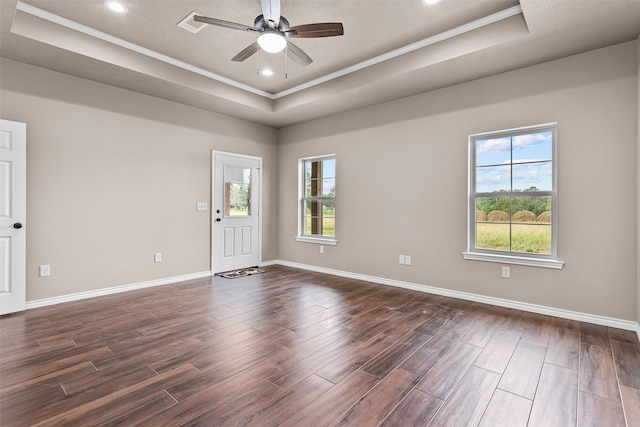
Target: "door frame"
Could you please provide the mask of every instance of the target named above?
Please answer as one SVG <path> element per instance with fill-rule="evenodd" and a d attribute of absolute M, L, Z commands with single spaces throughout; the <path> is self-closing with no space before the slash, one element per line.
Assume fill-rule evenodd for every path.
<path fill-rule="evenodd" d="M 262 192 L 263 176 L 262 171 L 263 161 L 262 157 L 255 156 L 236 153 L 217 150 L 212 150 L 211 165 L 211 190 L 210 213 L 210 227 L 211 231 L 210 240 L 210 267 L 212 275 L 219 273 L 214 270 L 215 262 L 215 219 L 214 208 L 216 185 L 215 179 L 216 175 L 216 156 L 219 155 L 234 157 L 258 161 L 258 196 L 259 200 L 258 205 L 258 265 L 262 265 L 262 242 L 263 218 L 262 211 L 263 203 Z"/>

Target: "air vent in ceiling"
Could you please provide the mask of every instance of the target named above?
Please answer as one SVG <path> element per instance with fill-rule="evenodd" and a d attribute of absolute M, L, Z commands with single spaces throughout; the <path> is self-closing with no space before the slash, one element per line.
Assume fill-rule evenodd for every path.
<path fill-rule="evenodd" d="M 197 22 L 192 18 L 196 15 L 201 15 L 194 11 L 193 11 L 177 24 L 180 27 L 193 33 L 197 33 L 206 26 L 206 23 Z"/>

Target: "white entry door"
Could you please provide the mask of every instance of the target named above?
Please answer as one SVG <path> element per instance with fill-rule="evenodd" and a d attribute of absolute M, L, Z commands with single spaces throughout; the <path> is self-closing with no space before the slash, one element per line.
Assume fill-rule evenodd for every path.
<path fill-rule="evenodd" d="M 213 151 L 213 185 L 212 228 L 213 232 L 212 267 L 214 273 L 258 266 L 260 259 L 260 212 L 261 158 L 218 152 Z"/>
<path fill-rule="evenodd" d="M 26 236 L 25 232 L 26 210 L 26 124 L 5 120 L 0 120 L 0 314 L 6 314 L 25 310 L 26 302 Z"/>

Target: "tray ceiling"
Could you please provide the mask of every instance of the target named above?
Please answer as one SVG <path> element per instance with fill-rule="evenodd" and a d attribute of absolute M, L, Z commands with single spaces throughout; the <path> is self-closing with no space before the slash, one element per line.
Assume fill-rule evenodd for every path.
<path fill-rule="evenodd" d="M 260 52 L 242 63 L 230 59 L 256 39 L 251 33 L 208 25 L 195 34 L 176 25 L 192 12 L 229 21 L 250 25 L 261 12 L 259 0 L 158 1 L 124 0 L 129 13 L 121 15 L 110 12 L 100 0 L 0 0 L 0 56 L 134 91 L 278 127 L 284 126 L 368 105 L 379 103 L 617 43 L 636 39 L 640 30 L 640 0 L 521 0 L 444 0 L 430 7 L 419 0 L 282 0 L 282 13 L 292 25 L 320 22 L 343 22 L 344 36 L 294 40 L 313 60 L 312 64 L 302 68 L 284 55 Z M 273 76 L 264 76 L 259 72 L 266 68 L 273 70 Z"/>

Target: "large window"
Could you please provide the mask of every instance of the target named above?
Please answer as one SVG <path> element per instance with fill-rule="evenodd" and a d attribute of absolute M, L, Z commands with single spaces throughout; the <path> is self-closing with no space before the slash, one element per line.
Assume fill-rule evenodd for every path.
<path fill-rule="evenodd" d="M 465 258 L 502 262 L 510 262 L 556 268 L 562 268 L 562 262 L 556 261 L 556 178 L 555 169 L 556 133 L 555 124 L 545 125 L 469 136 L 470 167 L 469 200 L 469 251 L 465 253 Z"/>
<path fill-rule="evenodd" d="M 335 244 L 335 204 L 336 160 L 334 155 L 310 158 L 300 160 L 301 186 L 300 185 L 299 227 L 298 240 L 305 241 L 317 241 L 329 244 Z"/>

